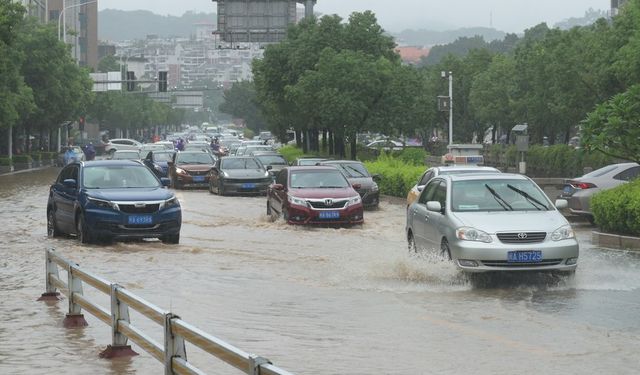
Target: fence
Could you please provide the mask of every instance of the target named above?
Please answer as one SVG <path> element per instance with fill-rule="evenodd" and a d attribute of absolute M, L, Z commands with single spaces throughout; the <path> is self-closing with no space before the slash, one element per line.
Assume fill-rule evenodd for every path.
<path fill-rule="evenodd" d="M 46 292 L 38 300 L 59 300 L 57 289 L 68 297 L 69 311 L 63 323 L 65 327 L 80 327 L 88 325 L 82 314 L 82 308 L 112 328 L 112 343 L 99 356 L 106 358 L 137 355 L 127 343 L 131 340 L 159 361 L 164 363 L 165 374 L 205 374 L 187 361 L 185 342 L 188 342 L 247 374 L 256 375 L 291 375 L 291 373 L 275 366 L 267 359 L 247 353 L 189 324 L 170 312 L 161 309 L 130 292 L 120 285 L 109 282 L 80 268 L 78 264 L 69 261 L 50 249 L 46 251 Z M 162 345 L 150 338 L 143 332 L 130 323 L 129 308 L 131 308 L 164 328 L 164 341 Z M 110 311 L 93 303 L 83 296 L 83 282 L 110 296 L 111 300 Z M 61 279 L 58 272 L 58 266 L 67 271 L 67 282 Z"/>

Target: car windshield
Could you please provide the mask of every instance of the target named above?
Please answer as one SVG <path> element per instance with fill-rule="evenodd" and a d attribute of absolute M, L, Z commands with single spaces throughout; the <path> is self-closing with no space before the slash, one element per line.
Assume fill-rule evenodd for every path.
<path fill-rule="evenodd" d="M 303 166 L 311 166 L 315 165 L 320 162 L 324 160 L 325 159 L 299 159 L 297 163 L 298 165 Z"/>
<path fill-rule="evenodd" d="M 359 177 L 368 177 L 370 176 L 363 164 L 357 163 L 336 163 L 331 165 L 338 168 L 344 172 L 346 176 L 358 178 Z"/>
<path fill-rule="evenodd" d="M 154 153 L 153 156 L 153 160 L 157 162 L 166 162 L 171 161 L 173 154 L 173 153 L 168 152 L 165 152 L 161 153 Z"/>
<path fill-rule="evenodd" d="M 226 158 L 221 161 L 221 169 L 225 170 L 238 169 L 260 169 L 261 167 L 258 162 L 254 159 L 250 158 Z"/>
<path fill-rule="evenodd" d="M 529 180 L 512 179 L 484 179 L 480 180 L 458 181 L 453 182 L 451 200 L 452 210 L 458 212 L 491 211 L 529 211 L 534 210 L 547 211 L 552 209 L 546 196 Z"/>
<path fill-rule="evenodd" d="M 199 153 L 179 153 L 176 157 L 176 164 L 214 164 L 212 157 L 208 154 L 204 152 Z"/>
<path fill-rule="evenodd" d="M 83 184 L 85 188 L 90 189 L 136 188 L 155 188 L 161 186 L 155 176 L 147 167 L 131 165 L 125 166 L 99 166 L 85 167 L 83 173 Z"/>
<path fill-rule="evenodd" d="M 270 165 L 287 165 L 287 163 L 283 156 L 277 155 L 262 155 L 260 156 L 256 156 L 256 157 L 262 164 L 267 166 Z"/>
<path fill-rule="evenodd" d="M 349 186 L 349 183 L 339 171 L 334 171 L 322 170 L 320 171 L 296 171 L 291 173 L 290 180 L 290 188 L 344 188 Z"/>

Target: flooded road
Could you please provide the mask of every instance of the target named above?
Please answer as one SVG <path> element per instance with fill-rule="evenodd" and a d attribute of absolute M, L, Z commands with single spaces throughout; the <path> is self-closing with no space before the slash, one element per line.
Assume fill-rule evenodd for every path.
<path fill-rule="evenodd" d="M 98 354 L 111 340 L 110 327 L 86 313 L 88 328 L 68 330 L 60 326 L 67 309 L 67 300 L 51 305 L 35 301 L 44 290 L 44 250 L 50 247 L 94 273 L 123 286 L 163 309 L 171 310 L 190 323 L 246 351 L 268 358 L 275 364 L 296 374 L 490 374 L 591 373 L 636 374 L 640 372 L 640 255 L 632 253 L 597 249 L 590 244 L 590 227 L 577 227 L 581 249 L 578 271 L 572 279 L 533 274 L 501 276 L 470 281 L 451 264 L 436 257 L 409 257 L 403 233 L 405 206 L 383 202 L 380 210 L 366 213 L 364 227 L 351 229 L 299 228 L 267 220 L 264 198 L 219 197 L 204 191 L 178 191 L 183 208 L 183 226 L 180 245 L 165 245 L 157 241 L 81 246 L 73 238 L 47 239 L 45 211 L 48 187 L 58 173 L 55 167 L 39 171 L 0 176 L 0 289 L 3 301 L 0 305 L 0 374 L 162 374 L 162 364 L 134 345 L 140 356 L 118 360 L 99 359 Z M 189 360 L 208 373 L 235 374 L 241 373 L 186 345 Z M 131 322 L 162 343 L 162 328 L 134 313 Z M 108 298 L 87 286 L 84 295 L 108 308 Z"/>

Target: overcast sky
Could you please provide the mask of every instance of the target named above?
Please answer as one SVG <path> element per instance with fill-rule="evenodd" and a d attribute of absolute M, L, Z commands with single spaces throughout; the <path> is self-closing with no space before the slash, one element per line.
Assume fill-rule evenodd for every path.
<path fill-rule="evenodd" d="M 491 26 L 505 32 L 520 32 L 541 22 L 547 22 L 550 26 L 564 19 L 572 17 L 581 17 L 590 8 L 598 10 L 609 10 L 611 0 L 433 0 L 317 0 L 316 11 L 325 14 L 337 14 L 345 18 L 353 11 L 371 10 L 375 12 L 381 25 L 389 31 L 396 32 L 409 28 L 423 28 L 437 30 L 476 26 Z M 201 12 L 216 12 L 216 3 L 209 0 L 99 0 L 99 9 L 148 10 L 158 14 L 179 16 L 190 10 Z"/>

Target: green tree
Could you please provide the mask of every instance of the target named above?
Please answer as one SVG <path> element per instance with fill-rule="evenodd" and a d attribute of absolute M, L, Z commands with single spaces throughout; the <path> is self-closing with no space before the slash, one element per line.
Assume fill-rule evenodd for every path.
<path fill-rule="evenodd" d="M 262 129 L 266 129 L 266 125 L 260 108 L 257 102 L 256 91 L 253 82 L 244 81 L 234 83 L 230 89 L 224 91 L 224 100 L 219 106 L 219 110 L 235 117 L 244 119 L 247 126 L 255 132 L 258 132 Z"/>
<path fill-rule="evenodd" d="M 116 71 L 120 71 L 120 63 L 116 58 L 114 55 L 108 55 L 103 58 L 99 61 L 97 69 L 98 71 L 103 73 Z"/>
<path fill-rule="evenodd" d="M 596 107 L 582 123 L 582 143 L 587 150 L 599 151 L 609 156 L 640 163 L 640 126 L 640 84 L 631 87 L 627 92 L 616 95 L 610 100 Z"/>

